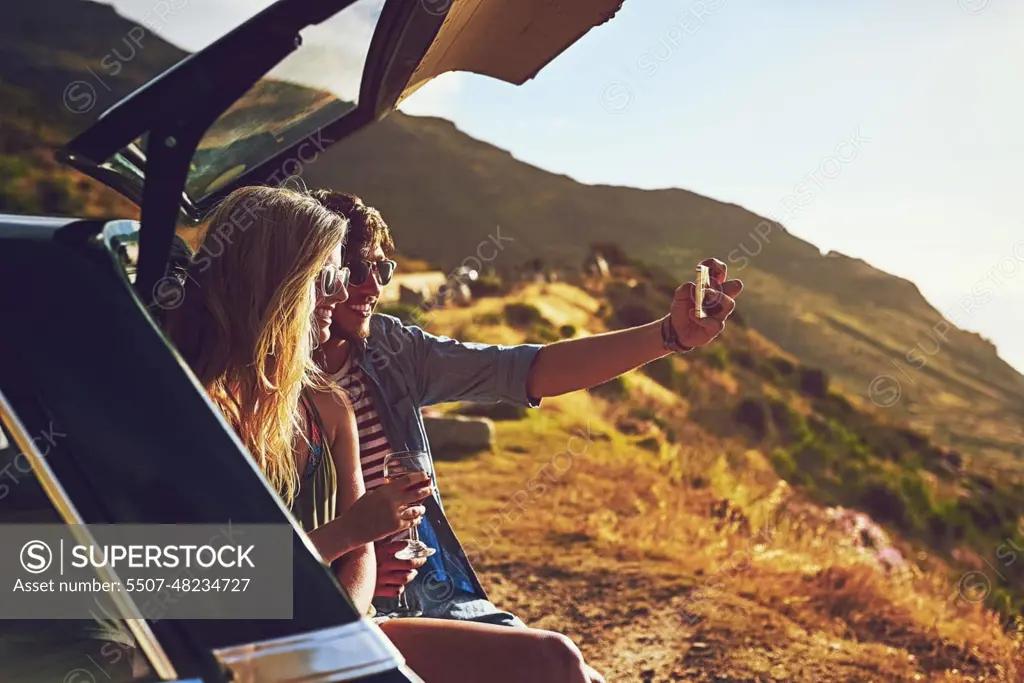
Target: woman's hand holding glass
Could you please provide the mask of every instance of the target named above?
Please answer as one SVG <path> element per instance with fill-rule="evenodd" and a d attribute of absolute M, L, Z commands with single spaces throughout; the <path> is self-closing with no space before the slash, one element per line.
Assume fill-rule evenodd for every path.
<path fill-rule="evenodd" d="M 354 542 L 358 544 L 369 543 L 387 538 L 418 525 L 422 520 L 425 510 L 424 506 L 415 504 L 431 495 L 433 490 L 432 482 L 427 474 L 420 472 L 412 472 L 392 480 L 364 494 L 344 514 L 346 523 L 352 531 Z"/>

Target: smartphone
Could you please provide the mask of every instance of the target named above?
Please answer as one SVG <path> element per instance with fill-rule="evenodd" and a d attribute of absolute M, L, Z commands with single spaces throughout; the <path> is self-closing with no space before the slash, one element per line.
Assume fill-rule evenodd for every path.
<path fill-rule="evenodd" d="M 710 285 L 710 279 L 708 266 L 702 265 L 698 265 L 696 269 L 696 276 L 695 283 L 696 287 L 695 294 L 695 310 L 698 318 L 703 318 L 707 317 L 704 308 L 705 291 Z"/>

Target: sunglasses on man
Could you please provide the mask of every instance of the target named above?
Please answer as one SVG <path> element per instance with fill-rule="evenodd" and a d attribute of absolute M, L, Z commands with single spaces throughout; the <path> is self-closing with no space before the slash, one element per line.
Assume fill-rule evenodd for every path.
<path fill-rule="evenodd" d="M 376 271 L 376 278 L 381 287 L 388 284 L 392 279 L 397 266 L 397 262 L 390 260 L 371 261 L 359 258 L 347 260 L 346 265 L 351 272 L 349 282 L 352 286 L 359 286 L 365 284 L 372 273 Z"/>

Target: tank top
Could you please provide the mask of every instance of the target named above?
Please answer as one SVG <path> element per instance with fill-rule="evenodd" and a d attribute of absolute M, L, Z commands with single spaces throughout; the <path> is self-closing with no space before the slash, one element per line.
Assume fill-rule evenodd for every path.
<path fill-rule="evenodd" d="M 337 513 L 336 505 L 337 489 L 336 470 L 324 435 L 322 420 L 316 408 L 308 397 L 303 395 L 300 402 L 305 417 L 306 435 L 309 445 L 309 456 L 307 464 L 300 478 L 298 492 L 291 506 L 293 514 L 298 520 L 305 531 L 309 532 L 334 519 Z"/>
<path fill-rule="evenodd" d="M 299 400 L 305 416 L 307 438 L 309 445 L 309 457 L 305 468 L 300 478 L 299 490 L 290 508 L 304 530 L 309 532 L 335 519 L 337 512 L 337 472 L 323 430 L 322 420 L 313 402 L 305 395 Z M 376 612 L 375 608 L 370 604 L 366 616 L 374 617 Z M 332 565 L 336 572 L 338 559 Z"/>

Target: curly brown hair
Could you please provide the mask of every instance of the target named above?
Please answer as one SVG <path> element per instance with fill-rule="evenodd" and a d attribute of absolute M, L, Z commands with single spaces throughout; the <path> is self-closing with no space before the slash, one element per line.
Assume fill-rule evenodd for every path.
<path fill-rule="evenodd" d="M 365 204 L 361 198 L 353 194 L 324 189 L 310 191 L 310 196 L 331 212 L 348 219 L 349 227 L 346 254 L 359 253 L 365 257 L 373 253 L 379 247 L 388 259 L 395 253 L 395 246 L 389 229 L 378 210 Z"/>

